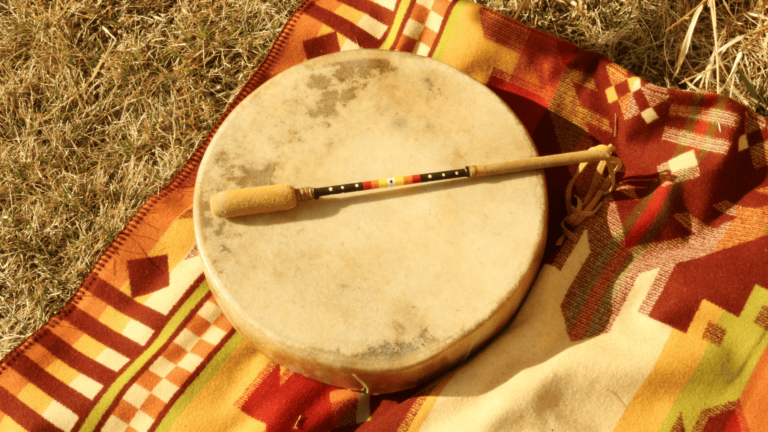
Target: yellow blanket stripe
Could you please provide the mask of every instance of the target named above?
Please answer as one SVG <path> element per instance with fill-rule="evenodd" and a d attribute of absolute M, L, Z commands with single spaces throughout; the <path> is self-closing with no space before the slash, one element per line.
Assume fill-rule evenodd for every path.
<path fill-rule="evenodd" d="M 454 7 L 446 24 L 439 42 L 433 54 L 432 58 L 439 60 L 443 57 L 447 48 L 450 43 L 451 37 L 461 16 L 464 9 L 469 2 L 465 1 L 459 1 Z"/>
<path fill-rule="evenodd" d="M 390 31 L 387 37 L 379 48 L 383 50 L 390 50 L 395 41 L 397 35 L 401 26 L 404 25 L 404 20 L 405 14 L 410 4 L 410 1 L 403 0 L 400 4 L 398 9 L 394 20 L 391 26 Z"/>

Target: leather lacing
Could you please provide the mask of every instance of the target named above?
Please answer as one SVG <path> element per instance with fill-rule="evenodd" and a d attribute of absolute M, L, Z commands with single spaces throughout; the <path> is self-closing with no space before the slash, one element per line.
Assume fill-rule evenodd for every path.
<path fill-rule="evenodd" d="M 561 223 L 563 234 L 556 243 L 559 247 L 566 238 L 574 242 L 578 241 L 578 237 L 572 231 L 588 217 L 594 215 L 600 208 L 602 204 L 602 198 L 613 191 L 616 185 L 615 174 L 622 169 L 622 162 L 618 157 L 612 156 L 608 160 L 600 161 L 597 165 L 588 192 L 583 198 L 573 195 L 573 187 L 578 177 L 586 170 L 588 163 L 580 163 L 577 171 L 567 186 L 565 196 L 567 215 Z M 590 149 L 600 149 L 612 155 L 615 149 L 613 145 L 598 145 Z"/>

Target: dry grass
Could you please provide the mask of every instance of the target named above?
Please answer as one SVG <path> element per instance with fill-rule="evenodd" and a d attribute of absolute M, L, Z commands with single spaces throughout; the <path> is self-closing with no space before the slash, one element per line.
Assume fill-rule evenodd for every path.
<path fill-rule="evenodd" d="M 717 92 L 728 95 L 765 115 L 768 98 L 768 0 L 628 0 L 606 1 L 573 0 L 481 0 L 481 4 L 513 16 L 520 7 L 528 4 L 519 16 L 520 20 L 571 42 L 582 48 L 599 52 L 647 81 L 667 87 L 695 91 Z M 742 69 L 756 91 L 753 95 L 739 76 L 738 69 Z"/>
<path fill-rule="evenodd" d="M 113 0 L 60 1 L 0 0 L 0 279 L 0 357 L 38 329 L 72 295 L 97 258 L 140 206 L 171 179 L 262 59 L 299 0 L 169 0 L 125 2 Z M 585 48 L 600 52 L 650 82 L 669 87 L 726 94 L 764 113 L 768 91 L 768 17 L 765 0 L 723 0 L 698 2 L 671 0 L 632 1 L 562 0 L 483 0 L 482 4 L 520 20 Z M 752 93 L 739 77 L 739 68 L 755 87 Z"/>
<path fill-rule="evenodd" d="M 227 2 L 198 0 L 127 2 L 117 1 L 61 2 L 16 0 L 0 2 L 0 235 L 0 355 L 5 354 L 45 322 L 71 296 L 97 258 L 137 209 L 172 178 L 267 52 L 292 10 L 299 6 L 296 0 L 267 2 L 240 0 Z"/>

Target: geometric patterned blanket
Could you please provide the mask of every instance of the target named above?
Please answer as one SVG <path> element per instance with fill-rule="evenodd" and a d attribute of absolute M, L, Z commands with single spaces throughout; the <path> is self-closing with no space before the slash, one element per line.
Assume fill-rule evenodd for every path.
<path fill-rule="evenodd" d="M 768 121 L 728 97 L 671 90 L 649 84 L 605 58 L 466 1 L 430 0 L 309 0 L 294 13 L 272 50 L 177 177 L 144 205 L 95 265 L 75 295 L 56 317 L 0 362 L 0 431 L 196 431 L 383 430 L 387 431 L 506 430 L 731 431 L 768 430 L 768 416 L 763 408 L 768 389 Z M 212 134 L 236 104 L 269 78 L 311 57 L 358 47 L 408 51 L 448 63 L 488 86 L 519 115 L 542 155 L 586 149 L 598 143 L 613 143 L 625 166 L 599 211 L 574 230 L 575 238 L 557 247 L 558 222 L 567 214 L 563 190 L 576 168 L 546 169 L 551 226 L 543 264 L 530 293 L 512 323 L 481 352 L 445 376 L 413 390 L 377 397 L 318 383 L 271 362 L 235 332 L 210 295 L 194 240 L 191 206 L 197 168 Z"/>

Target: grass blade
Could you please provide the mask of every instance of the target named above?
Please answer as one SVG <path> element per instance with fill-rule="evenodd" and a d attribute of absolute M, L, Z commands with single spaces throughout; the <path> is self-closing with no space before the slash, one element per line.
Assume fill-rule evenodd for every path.
<path fill-rule="evenodd" d="M 692 40 L 693 33 L 699 17 L 704 7 L 704 3 L 701 3 L 697 8 L 694 13 L 692 19 L 682 43 L 680 49 L 678 57 L 676 62 L 675 71 L 673 76 L 677 76 L 679 72 L 682 65 L 683 61 L 689 50 Z"/>
<path fill-rule="evenodd" d="M 754 98 L 761 104 L 766 105 L 765 100 L 758 93 L 754 86 L 743 71 L 743 69 L 739 66 L 738 71 L 739 75 L 742 81 L 745 85 L 749 94 Z"/>

